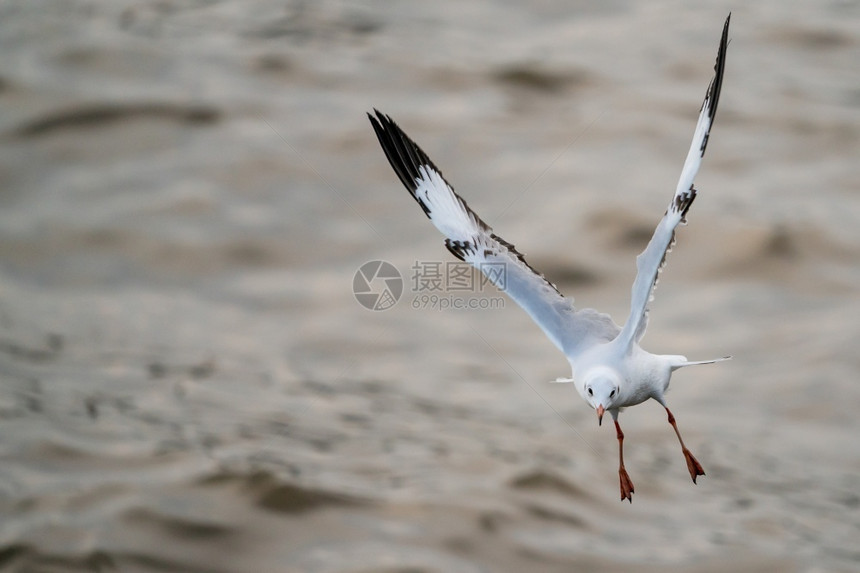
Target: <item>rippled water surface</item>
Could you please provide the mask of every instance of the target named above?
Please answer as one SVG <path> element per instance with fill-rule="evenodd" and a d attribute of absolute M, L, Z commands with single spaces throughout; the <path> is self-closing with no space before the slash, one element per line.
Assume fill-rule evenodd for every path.
<path fill-rule="evenodd" d="M 261 572 L 392 573 L 564 571 L 855 571 L 860 565 L 859 403 L 860 213 L 856 151 L 860 145 L 860 6 L 850 2 L 641 4 L 625 1 L 428 3 L 241 1 L 135 2 L 10 0 L 0 3 L 0 499 L 0 571 Z M 662 408 L 652 402 L 623 413 L 626 465 L 637 487 L 633 505 L 618 503 L 615 429 L 598 424 L 571 386 L 546 383 L 570 372 L 565 360 L 513 302 L 491 311 L 421 308 L 414 267 L 451 260 L 437 234 L 392 174 L 364 114 L 377 106 L 419 142 L 478 213 L 566 293 L 624 320 L 634 264 L 675 185 L 711 69 L 723 20 L 734 9 L 722 102 L 697 186 L 701 191 L 656 294 L 646 349 L 698 358 L 734 354 L 733 362 L 679 372 L 669 398 L 680 428 L 708 474 L 693 486 Z M 405 278 L 402 298 L 384 313 L 365 310 L 352 295 L 354 273 L 364 262 L 391 261 Z"/>

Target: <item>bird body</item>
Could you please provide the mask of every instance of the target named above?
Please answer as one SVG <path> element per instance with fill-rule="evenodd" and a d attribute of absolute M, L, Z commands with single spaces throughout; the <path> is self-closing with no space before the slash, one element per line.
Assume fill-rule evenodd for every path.
<path fill-rule="evenodd" d="M 640 404 L 652 398 L 662 403 L 664 395 L 668 388 L 672 372 L 678 368 L 688 364 L 686 357 L 678 355 L 659 355 L 648 352 L 636 344 L 625 350 L 612 343 L 607 343 L 593 346 L 575 361 L 570 361 L 572 373 L 571 378 L 559 380 L 565 382 L 573 382 L 581 397 L 595 408 L 601 405 L 616 418 L 620 409 Z"/>
<path fill-rule="evenodd" d="M 693 182 L 702 161 L 719 100 L 728 41 L 730 14 L 724 25 L 713 78 L 708 87 L 691 144 L 674 194 L 644 251 L 636 259 L 637 274 L 632 287 L 630 312 L 623 326 L 619 327 L 607 314 L 591 309 L 577 309 L 552 283 L 530 266 L 514 246 L 494 233 L 453 189 L 423 150 L 403 132 L 391 118 L 378 111 L 368 116 L 389 163 L 430 220 L 445 237 L 445 247 L 456 257 L 475 266 L 494 284 L 522 307 L 567 358 L 571 366 L 571 377 L 555 380 L 562 383 L 572 382 L 583 399 L 596 410 L 600 423 L 606 410 L 612 415 L 619 444 L 619 472 L 621 499 L 632 501 L 633 485 L 625 469 L 623 459 L 623 435 L 618 420 L 620 409 L 654 399 L 666 408 L 668 419 L 678 437 L 692 480 L 704 474 L 702 467 L 685 446 L 664 397 L 673 371 L 685 366 L 714 363 L 730 357 L 693 362 L 681 355 L 658 355 L 647 352 L 639 345 L 647 326 L 650 302 L 666 258 L 674 243 L 676 227 L 686 223 L 686 216 L 697 195 Z"/>

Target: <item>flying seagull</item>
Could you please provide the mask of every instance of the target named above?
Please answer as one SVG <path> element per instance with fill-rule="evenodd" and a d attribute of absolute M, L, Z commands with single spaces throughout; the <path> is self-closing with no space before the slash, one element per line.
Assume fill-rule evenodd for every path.
<path fill-rule="evenodd" d="M 715 74 L 709 85 L 676 190 L 663 217 L 644 251 L 636 258 L 637 274 L 632 289 L 630 313 L 623 327 L 617 326 L 608 315 L 592 309 L 577 309 L 541 274 L 531 267 L 513 245 L 500 237 L 457 195 L 428 156 L 400 128 L 390 117 L 378 111 L 368 116 L 389 163 L 431 221 L 446 238 L 445 245 L 454 256 L 486 272 L 486 277 L 523 308 L 567 358 L 572 368 L 571 378 L 559 378 L 555 382 L 571 382 L 586 402 L 596 410 L 599 424 L 608 410 L 615 424 L 619 449 L 620 499 L 632 501 L 634 486 L 624 466 L 623 453 L 623 433 L 618 422 L 620 409 L 654 399 L 663 406 L 680 443 L 693 483 L 705 471 L 685 445 L 664 397 L 673 371 L 686 366 L 718 362 L 731 357 L 689 362 L 685 356 L 651 354 L 640 347 L 639 342 L 645 332 L 652 293 L 668 253 L 674 244 L 676 226 L 686 223 L 685 218 L 697 194 L 693 184 L 704 154 L 719 100 L 728 43 L 729 15 L 724 24 L 715 66 Z M 492 272 L 500 263 L 505 265 L 505 273 Z"/>

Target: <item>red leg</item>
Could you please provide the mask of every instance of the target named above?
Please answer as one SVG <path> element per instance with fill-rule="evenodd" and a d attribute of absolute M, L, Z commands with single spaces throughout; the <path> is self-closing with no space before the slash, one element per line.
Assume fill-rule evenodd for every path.
<path fill-rule="evenodd" d="M 697 476 L 701 475 L 705 475 L 703 468 L 689 450 L 685 446 L 677 427 L 675 419 L 670 410 L 666 407 L 669 422 L 672 426 L 678 438 L 681 445 L 683 454 L 684 454 L 688 470 L 694 483 L 696 483 Z"/>
<path fill-rule="evenodd" d="M 623 460 L 623 445 L 624 435 L 616 419 L 614 422 L 617 432 L 617 437 L 619 444 L 619 468 L 620 490 L 621 499 L 622 501 L 626 499 L 632 504 L 632 495 L 634 492 L 634 486 L 629 476 L 626 471 Z"/>

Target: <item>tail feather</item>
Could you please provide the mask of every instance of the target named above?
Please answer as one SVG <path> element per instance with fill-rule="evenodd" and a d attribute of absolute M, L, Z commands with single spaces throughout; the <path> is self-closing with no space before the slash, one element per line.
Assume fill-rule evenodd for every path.
<path fill-rule="evenodd" d="M 672 369 L 673 371 L 680 368 L 688 366 L 697 365 L 711 364 L 724 361 L 731 360 L 733 356 L 725 356 L 719 358 L 707 360 L 699 361 L 687 361 L 685 357 L 679 357 L 681 360 L 672 364 Z"/>

